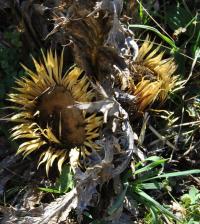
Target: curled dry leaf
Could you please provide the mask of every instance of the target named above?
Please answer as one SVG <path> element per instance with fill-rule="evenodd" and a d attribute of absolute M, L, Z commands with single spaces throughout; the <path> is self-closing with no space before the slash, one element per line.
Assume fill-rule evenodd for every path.
<path fill-rule="evenodd" d="M 111 78 L 111 74 L 114 75 L 113 70 L 114 65 L 124 70 L 127 66 L 123 57 L 124 52 L 129 52 L 125 50 L 127 49 L 135 51 L 135 46 L 134 49 L 130 43 L 130 38 L 134 35 L 124 27 L 119 20 L 123 7 L 123 1 L 119 0 L 109 1 L 111 0 L 95 1 L 85 1 L 79 0 L 77 1 L 73 0 L 68 3 L 66 3 L 60 8 L 56 7 L 53 9 L 54 29 L 48 35 L 48 37 L 57 33 L 61 33 L 65 38 L 73 43 L 73 50 L 76 63 L 88 74 L 98 79 L 103 84 L 105 80 L 107 82 Z"/>

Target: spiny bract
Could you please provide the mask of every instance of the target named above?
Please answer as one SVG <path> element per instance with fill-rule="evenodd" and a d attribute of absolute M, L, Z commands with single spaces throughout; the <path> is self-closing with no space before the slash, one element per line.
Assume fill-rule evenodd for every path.
<path fill-rule="evenodd" d="M 149 106 L 156 100 L 163 103 L 166 99 L 169 93 L 174 87 L 176 84 L 177 76 L 173 76 L 177 66 L 176 65 L 173 58 L 163 59 L 164 52 L 159 52 L 161 46 L 159 46 L 153 50 L 152 49 L 154 46 L 154 42 L 150 40 L 148 36 L 140 48 L 136 60 L 130 64 L 131 75 L 130 82 L 128 88 L 129 92 L 137 97 L 137 108 L 139 111 L 143 111 Z"/>
<path fill-rule="evenodd" d="M 38 166 L 45 162 L 47 175 L 54 161 L 57 159 L 58 168 L 61 173 L 62 165 L 67 159 L 71 149 L 76 149 L 83 158 L 100 147 L 94 142 L 99 136 L 99 132 L 102 122 L 102 117 L 95 114 L 89 114 L 85 111 L 79 109 L 74 105 L 78 102 L 91 102 L 95 96 L 95 94 L 85 73 L 79 67 L 74 67 L 67 71 L 63 75 L 63 51 L 59 61 L 56 52 L 54 55 L 50 49 L 46 57 L 42 51 L 44 61 L 38 62 L 33 58 L 36 72 L 34 72 L 22 65 L 29 76 L 23 77 L 16 81 L 17 86 L 14 93 L 9 94 L 9 100 L 17 104 L 16 108 L 17 112 L 9 120 L 18 123 L 11 131 L 11 135 L 12 139 L 23 139 L 24 142 L 19 146 L 17 153 L 21 153 L 26 156 L 33 152 L 37 152 L 41 153 Z"/>

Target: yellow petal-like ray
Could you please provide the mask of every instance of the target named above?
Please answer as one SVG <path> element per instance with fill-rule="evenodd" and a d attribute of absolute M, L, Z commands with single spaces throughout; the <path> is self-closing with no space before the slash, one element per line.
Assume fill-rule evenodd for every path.
<path fill-rule="evenodd" d="M 45 119 L 45 111 L 43 116 L 42 111 L 47 105 L 49 113 L 51 112 L 51 107 L 48 107 L 48 102 L 43 108 L 42 102 L 43 96 L 49 94 L 50 89 L 53 97 L 54 87 L 58 87 L 57 90 L 61 87 L 65 89 L 67 93 L 73 97 L 69 102 L 81 103 L 82 102 L 91 102 L 95 95 L 95 93 L 86 75 L 83 70 L 75 66 L 71 67 L 69 71 L 63 73 L 63 50 L 59 59 L 57 53 L 53 53 L 50 49 L 46 56 L 42 50 L 42 62 L 32 57 L 35 68 L 35 72 L 23 65 L 22 66 L 26 72 L 26 76 L 16 80 L 16 87 L 13 88 L 15 92 L 8 95 L 8 100 L 17 104 L 16 113 L 10 117 L 10 120 L 19 123 L 11 129 L 11 138 L 14 140 L 23 138 L 24 142 L 18 146 L 17 154 L 23 154 L 25 157 L 34 152 L 41 153 L 38 162 L 38 167 L 44 163 L 46 164 L 46 174 L 56 161 L 59 172 L 62 172 L 62 166 L 68 157 L 70 149 L 62 141 L 62 130 L 63 126 L 61 117 L 58 119 L 59 129 L 59 138 L 54 130 L 55 128 L 48 120 L 45 126 L 43 124 L 44 120 L 40 121 L 41 117 Z M 100 137 L 99 130 L 103 122 L 102 116 L 98 116 L 94 113 L 88 116 L 87 111 L 81 109 L 82 117 L 85 131 L 82 145 L 75 146 L 76 150 L 84 156 L 91 155 L 89 154 L 95 150 L 97 150 L 101 147 L 93 141 Z M 49 116 L 53 114 L 46 114 Z"/>
<path fill-rule="evenodd" d="M 133 75 L 130 79 L 129 84 L 127 87 L 131 93 L 137 97 L 137 106 L 139 111 L 142 111 L 156 100 L 163 102 L 165 101 L 169 93 L 173 89 L 176 84 L 177 76 L 172 76 L 177 67 L 175 63 L 173 58 L 164 59 L 164 51 L 160 51 L 161 44 L 154 49 L 154 41 L 150 40 L 149 36 L 147 36 L 144 42 L 140 48 L 136 59 L 132 66 Z"/>
<path fill-rule="evenodd" d="M 62 171 L 62 166 L 66 158 L 67 154 L 67 152 L 63 152 L 58 160 L 58 169 L 61 174 Z"/>

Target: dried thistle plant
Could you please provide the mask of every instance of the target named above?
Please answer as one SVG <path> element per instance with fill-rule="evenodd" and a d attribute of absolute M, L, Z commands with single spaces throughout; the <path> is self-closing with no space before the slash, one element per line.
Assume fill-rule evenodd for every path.
<path fill-rule="evenodd" d="M 23 65 L 24 68 L 28 75 L 16 81 L 17 87 L 15 88 L 16 92 L 9 94 L 9 101 L 14 102 L 17 106 L 15 107 L 16 113 L 9 119 L 13 122 L 18 123 L 11 129 L 11 136 L 13 140 L 22 139 L 25 141 L 19 146 L 17 153 L 21 153 L 26 156 L 33 152 L 37 152 L 41 153 L 38 166 L 46 162 L 46 172 L 48 173 L 55 160 L 57 159 L 58 170 L 61 172 L 63 164 L 68 157 L 70 150 L 75 148 L 80 154 L 80 156 L 84 157 L 92 153 L 93 150 L 98 150 L 99 146 L 94 142 L 99 136 L 99 130 L 102 124 L 102 117 L 96 115 L 96 113 L 89 114 L 85 111 L 81 110 L 74 106 L 77 102 L 91 102 L 95 97 L 94 91 L 85 73 L 79 67 L 72 67 L 69 71 L 63 72 L 63 51 L 59 61 L 56 51 L 54 55 L 50 49 L 45 57 L 43 52 L 43 62 L 38 62 L 33 58 L 36 71 L 32 71 Z"/>
<path fill-rule="evenodd" d="M 148 107 L 156 100 L 162 103 L 165 101 L 170 91 L 176 86 L 177 76 L 173 75 L 177 67 L 175 63 L 173 58 L 163 59 L 164 53 L 163 51 L 160 51 L 160 46 L 153 49 L 155 43 L 149 39 L 148 35 L 147 38 L 139 49 L 139 51 L 135 61 L 130 63 L 130 67 L 131 75 L 127 88 L 129 93 L 137 97 L 136 103 L 137 105 L 137 110 L 144 111 Z"/>
<path fill-rule="evenodd" d="M 121 68 L 127 67 L 122 57 L 119 53 L 124 46 L 125 37 L 123 28 L 119 20 L 119 17 L 123 7 L 123 1 L 121 0 L 109 1 L 111 0 L 93 1 L 86 0 L 84 1 L 79 0 L 77 1 L 73 0 L 68 2 L 62 7 L 58 8 L 54 8 L 52 17 L 54 22 L 54 29 L 48 35 L 49 38 L 54 35 L 59 34 L 65 38 L 66 42 L 70 41 L 76 64 L 84 70 L 88 74 L 96 78 L 104 83 L 106 75 L 108 80 L 114 64 Z"/>

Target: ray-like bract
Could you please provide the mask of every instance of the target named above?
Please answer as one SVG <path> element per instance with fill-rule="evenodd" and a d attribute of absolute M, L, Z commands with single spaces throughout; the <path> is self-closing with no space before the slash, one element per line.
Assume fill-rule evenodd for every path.
<path fill-rule="evenodd" d="M 12 140 L 23 139 L 24 142 L 19 146 L 17 153 L 22 153 L 25 157 L 33 152 L 41 152 L 38 165 L 46 163 L 46 172 L 48 173 L 55 160 L 57 160 L 58 169 L 61 173 L 63 163 L 65 162 L 68 157 L 70 149 L 66 146 L 68 139 L 70 144 L 80 152 L 83 157 L 84 157 L 90 154 L 92 150 L 98 150 L 100 146 L 95 143 L 95 141 L 99 136 L 99 130 L 102 124 L 102 117 L 95 114 L 89 114 L 76 108 L 68 109 L 68 106 L 74 106 L 75 103 L 80 102 L 91 102 L 95 96 L 94 91 L 91 86 L 88 78 L 80 68 L 74 66 L 71 70 L 64 73 L 63 70 L 63 51 L 59 60 L 55 51 L 54 55 L 51 50 L 47 53 L 47 57 L 42 51 L 43 60 L 39 62 L 33 58 L 35 69 L 35 71 L 29 70 L 26 66 L 22 65 L 28 75 L 17 80 L 16 82 L 17 87 L 14 88 L 15 92 L 10 94 L 8 100 L 18 105 L 16 109 L 18 111 L 9 119 L 12 121 L 17 123 L 15 127 L 12 128 L 11 133 Z M 77 123 L 76 119 L 83 123 L 81 123 L 81 127 L 74 128 L 73 122 Z M 55 125 L 49 124 L 53 121 L 48 117 L 53 117 Z M 82 137 L 78 132 L 76 135 L 76 130 L 82 133 Z M 58 127 L 58 132 L 55 131 L 55 126 Z M 64 133 L 63 129 L 67 129 Z M 76 139 L 78 143 L 76 147 Z"/>
<path fill-rule="evenodd" d="M 137 97 L 137 103 L 139 111 L 143 111 L 156 100 L 163 102 L 165 101 L 169 93 L 174 87 L 176 85 L 177 77 L 173 75 L 177 67 L 175 63 L 173 58 L 163 59 L 164 53 L 162 50 L 160 53 L 160 46 L 153 49 L 155 43 L 149 39 L 148 35 L 146 39 L 140 48 L 136 60 L 132 63 L 131 68 L 134 74 L 130 81 L 129 91 Z"/>

